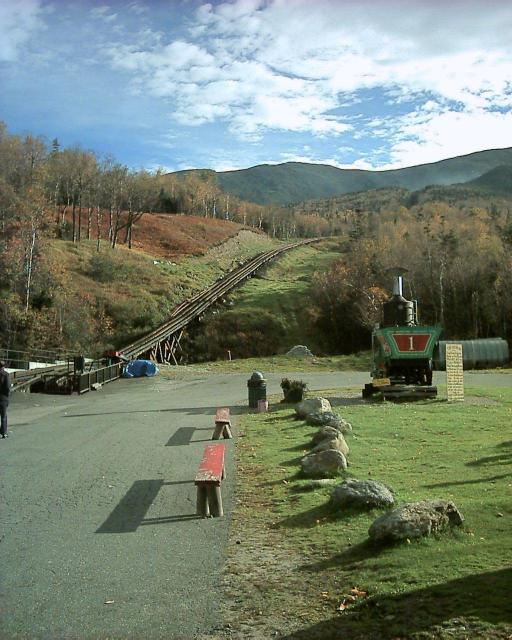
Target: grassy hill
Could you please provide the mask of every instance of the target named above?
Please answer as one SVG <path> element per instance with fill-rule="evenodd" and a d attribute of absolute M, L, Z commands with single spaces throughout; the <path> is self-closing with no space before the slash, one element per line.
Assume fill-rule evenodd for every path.
<path fill-rule="evenodd" d="M 100 353 L 107 348 L 124 346 L 161 324 L 175 305 L 210 285 L 243 260 L 273 246 L 278 242 L 262 233 L 231 221 L 182 215 L 148 214 L 135 224 L 132 251 L 121 244 L 113 252 L 104 240 L 98 254 L 95 240 L 74 243 L 53 237 L 45 239 L 38 257 L 38 278 L 32 289 L 33 308 L 27 321 L 26 344 L 51 349 L 60 346 L 89 353 Z M 512 203 L 510 188 L 510 165 L 499 165 L 472 181 L 444 186 L 429 186 L 414 192 L 401 187 L 387 187 L 305 202 L 295 206 L 290 214 L 311 213 L 335 222 L 332 232 L 346 238 L 336 246 L 336 239 L 295 252 L 282 259 L 276 269 L 250 281 L 241 297 L 232 298 L 233 312 L 213 314 L 201 336 L 191 336 L 191 350 L 198 357 L 222 357 L 236 345 L 241 348 L 233 356 L 281 354 L 298 342 L 308 344 L 317 355 L 328 349 L 314 330 L 315 320 L 308 308 L 307 300 L 312 274 L 326 268 L 331 261 L 350 248 L 348 239 L 373 228 L 374 215 L 390 220 L 408 210 L 415 216 L 422 213 L 422 206 L 431 202 L 444 202 L 447 217 L 457 217 L 466 224 L 478 208 L 491 213 L 494 221 L 503 231 L 503 243 L 510 238 L 509 210 Z M 220 351 L 212 353 L 212 344 Z"/>
<path fill-rule="evenodd" d="M 250 356 L 267 356 L 286 353 L 293 345 L 307 344 L 316 356 L 325 352 L 325 345 L 315 322 L 315 311 L 310 305 L 311 283 L 314 273 L 325 269 L 343 253 L 346 239 L 333 237 L 290 251 L 266 267 L 229 296 L 229 306 L 221 312 L 217 310 L 207 315 L 186 341 L 189 350 L 197 360 L 225 359 L 228 349 L 234 359 L 244 358 Z"/>
<path fill-rule="evenodd" d="M 279 204 L 284 205 L 305 200 L 325 198 L 348 193 L 390 187 L 402 187 L 412 191 L 418 190 L 430 185 L 447 185 L 471 181 L 500 166 L 512 166 L 512 147 L 478 152 L 437 162 L 400 169 L 384 171 L 372 171 L 340 169 L 332 166 L 292 162 L 276 165 L 261 165 L 241 170 L 214 173 L 218 185 L 223 191 L 231 193 L 244 200 L 261 204 Z"/>
<path fill-rule="evenodd" d="M 146 215 L 136 232 L 136 241 L 132 250 L 120 244 L 114 251 L 103 241 L 100 250 L 96 251 L 96 241 L 84 241 L 76 243 L 54 239 L 48 242 L 45 252 L 46 267 L 58 265 L 53 271 L 52 293 L 53 299 L 52 309 L 61 317 L 62 331 L 69 346 L 90 353 L 100 354 L 107 348 L 120 348 L 163 323 L 175 306 L 192 295 L 210 286 L 238 263 L 275 246 L 276 241 L 233 222 L 188 217 Z"/>

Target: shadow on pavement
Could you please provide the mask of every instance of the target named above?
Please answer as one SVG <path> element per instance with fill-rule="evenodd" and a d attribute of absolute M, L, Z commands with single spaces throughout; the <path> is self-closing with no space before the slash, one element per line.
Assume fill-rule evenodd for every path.
<path fill-rule="evenodd" d="M 202 516 L 201 516 L 194 513 L 190 514 L 184 514 L 173 516 L 165 516 L 158 518 L 154 518 L 146 519 L 141 522 L 141 526 L 147 525 L 162 524 L 182 521 L 186 521 L 196 519 L 202 519 Z"/>
<path fill-rule="evenodd" d="M 152 413 L 164 413 L 168 412 L 173 413 L 185 413 L 189 415 L 209 415 L 214 416 L 217 408 L 227 406 L 227 405 L 220 404 L 216 406 L 206 407 L 182 407 L 162 409 L 127 410 L 125 411 L 100 412 L 94 413 L 70 414 L 60 416 L 64 418 L 75 418 L 112 415 L 121 414 L 134 414 L 141 413 L 145 414 Z M 247 408 L 236 406 L 230 408 L 231 415 L 239 415 L 245 412 Z"/>
<path fill-rule="evenodd" d="M 195 431 L 208 431 L 213 432 L 213 426 L 210 428 L 201 428 L 199 429 L 195 427 L 182 427 L 178 428 L 174 434 L 169 439 L 165 446 L 181 446 L 188 445 L 193 442 L 210 442 L 212 438 L 207 438 L 191 440 Z"/>
<path fill-rule="evenodd" d="M 124 533 L 136 531 L 139 526 L 146 524 L 157 524 L 187 520 L 196 517 L 196 513 L 165 516 L 157 518 L 145 519 L 146 514 L 160 490 L 164 486 L 183 484 L 192 484 L 194 480 L 169 482 L 159 480 L 143 480 L 135 481 L 131 487 L 109 516 L 96 531 L 96 533 Z"/>

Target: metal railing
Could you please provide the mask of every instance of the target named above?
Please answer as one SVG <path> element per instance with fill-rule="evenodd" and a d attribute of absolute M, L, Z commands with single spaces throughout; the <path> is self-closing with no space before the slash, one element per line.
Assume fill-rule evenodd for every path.
<path fill-rule="evenodd" d="M 122 364 L 118 363 L 79 374 L 74 374 L 72 377 L 72 381 L 73 390 L 80 394 L 90 390 L 93 384 L 104 384 L 120 377 L 122 370 Z"/>
<path fill-rule="evenodd" d="M 65 362 L 72 361 L 74 353 L 66 350 L 60 350 L 56 351 L 36 349 L 30 351 L 7 348 L 0 348 L 0 360 L 6 362 L 9 368 L 20 369 L 28 369 L 30 363 L 42 363 L 55 364 Z"/>
<path fill-rule="evenodd" d="M 80 394 L 91 389 L 94 383 L 102 384 L 119 378 L 122 372 L 122 363 L 105 366 L 100 360 L 89 364 L 89 370 L 78 372 L 74 370 L 73 361 L 63 365 L 51 366 L 23 371 L 17 371 L 10 374 L 12 391 L 22 391 L 35 385 L 39 385 L 47 392 L 65 394 L 75 392 Z"/>
<path fill-rule="evenodd" d="M 47 378 L 47 377 L 59 375 L 69 375 L 73 370 L 73 363 L 68 361 L 66 364 L 60 365 L 49 366 L 38 368 L 13 372 L 10 375 L 12 390 L 15 391 L 21 390 Z"/>

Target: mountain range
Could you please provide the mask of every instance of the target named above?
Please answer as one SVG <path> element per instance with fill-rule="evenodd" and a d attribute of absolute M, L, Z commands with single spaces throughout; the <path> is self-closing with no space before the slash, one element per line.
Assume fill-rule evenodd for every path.
<path fill-rule="evenodd" d="M 342 169 L 328 165 L 291 162 L 273 165 L 265 164 L 245 169 L 221 172 L 197 170 L 200 175 L 213 175 L 218 186 L 222 191 L 232 194 L 243 200 L 264 205 L 286 205 L 306 200 L 326 198 L 361 191 L 390 187 L 400 187 L 415 191 L 430 185 L 448 185 L 471 182 L 476 186 L 482 186 L 494 183 L 497 188 L 501 190 L 503 177 L 511 174 L 512 160 L 512 148 L 505 148 L 482 151 L 436 162 L 399 169 L 378 171 L 350 169 Z M 177 174 L 195 174 L 196 170 L 188 170 Z M 477 180 L 492 171 L 496 172 L 482 179 L 482 185 Z"/>

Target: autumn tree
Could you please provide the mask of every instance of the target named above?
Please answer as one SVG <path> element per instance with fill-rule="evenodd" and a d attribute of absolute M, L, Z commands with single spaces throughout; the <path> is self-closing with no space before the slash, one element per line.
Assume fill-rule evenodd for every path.
<path fill-rule="evenodd" d="M 126 215 L 126 219 L 123 225 L 126 231 L 124 241 L 130 249 L 132 248 L 133 228 L 135 223 L 139 221 L 145 213 L 151 213 L 154 209 L 157 203 L 158 196 L 155 188 L 158 178 L 143 170 L 128 175 L 126 194 L 126 202 L 127 208 Z"/>

